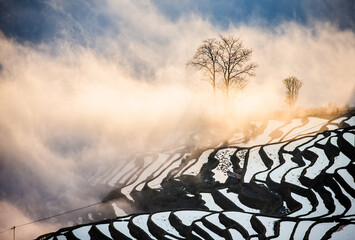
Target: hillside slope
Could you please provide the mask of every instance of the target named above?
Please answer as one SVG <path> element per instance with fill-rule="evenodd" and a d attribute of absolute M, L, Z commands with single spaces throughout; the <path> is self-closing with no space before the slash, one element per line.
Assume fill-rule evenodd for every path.
<path fill-rule="evenodd" d="M 272 238 L 285 239 L 351 239 L 351 233 L 355 232 L 355 113 L 349 114 L 330 120 L 315 118 L 294 119 L 288 122 L 272 120 L 263 122 L 254 122 L 250 131 L 243 134 L 237 133 L 228 141 L 218 146 L 208 145 L 204 148 L 191 148 L 183 142 L 175 149 L 153 153 L 138 153 L 114 166 L 100 169 L 87 180 L 92 184 L 105 187 L 111 191 L 105 199 L 111 201 L 92 212 L 87 212 L 77 223 L 96 222 L 61 229 L 54 233 L 47 234 L 37 239 L 268 239 Z M 101 217 L 108 220 L 99 221 Z"/>

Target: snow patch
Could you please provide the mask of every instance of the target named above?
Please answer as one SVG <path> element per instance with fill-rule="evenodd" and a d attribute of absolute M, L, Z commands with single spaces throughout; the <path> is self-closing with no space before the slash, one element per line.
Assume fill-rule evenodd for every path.
<path fill-rule="evenodd" d="M 287 153 L 283 153 L 282 155 L 285 161 L 284 163 L 273 170 L 269 175 L 272 180 L 277 183 L 281 183 L 281 181 L 283 177 L 286 173 L 289 170 L 293 168 L 297 167 L 299 166 L 290 159 L 294 156 L 292 155 Z"/>
<path fill-rule="evenodd" d="M 292 239 L 304 239 L 305 233 L 306 233 L 306 229 L 309 229 L 310 227 L 314 222 L 315 221 L 300 221 L 298 224 L 293 237 L 295 237 Z"/>
<path fill-rule="evenodd" d="M 242 225 L 245 230 L 249 233 L 249 237 L 251 235 L 257 235 L 256 231 L 253 228 L 250 221 L 252 215 L 238 212 L 225 211 L 227 212 L 223 212 L 224 215 L 229 218 L 237 222 L 241 225 Z"/>
<path fill-rule="evenodd" d="M 354 238 L 355 228 L 355 224 L 351 224 L 349 225 L 345 225 L 344 228 L 340 229 L 332 234 L 330 238 L 330 240 L 353 240 Z"/>
<path fill-rule="evenodd" d="M 204 226 L 202 222 L 197 222 L 194 224 L 204 231 L 211 237 L 213 238 L 211 239 L 218 240 L 222 240 L 226 238 L 223 238 L 216 234 L 206 227 Z"/>
<path fill-rule="evenodd" d="M 303 175 L 311 179 L 313 179 L 317 177 L 322 171 L 323 170 L 329 165 L 329 161 L 326 155 L 325 154 L 324 150 L 314 147 L 313 147 L 309 149 L 308 150 L 313 152 L 318 155 L 318 157 L 311 166 L 306 169 L 306 173 Z"/>
<path fill-rule="evenodd" d="M 109 231 L 109 224 L 100 224 L 95 226 L 99 229 L 97 230 L 99 230 L 105 235 L 110 238 L 111 238 L 111 235 Z"/>
<path fill-rule="evenodd" d="M 175 214 L 181 221 L 185 226 L 189 226 L 196 220 L 200 219 L 205 216 L 210 214 L 210 212 L 201 211 L 195 210 L 180 210 L 182 211 L 178 211 L 174 212 L 174 216 Z"/>
<path fill-rule="evenodd" d="M 351 126 L 355 126 L 355 116 L 352 116 L 351 118 L 345 121 L 344 122 Z"/>
<path fill-rule="evenodd" d="M 334 157 L 334 161 L 332 165 L 326 171 L 326 173 L 330 174 L 334 174 L 335 171 L 340 168 L 347 166 L 351 161 L 350 159 L 341 152 L 340 153 L 338 156 Z"/>
<path fill-rule="evenodd" d="M 351 133 L 347 132 L 343 134 L 343 138 L 353 146 L 355 147 L 355 135 Z"/>
<path fill-rule="evenodd" d="M 296 223 L 295 222 L 287 221 L 281 221 L 279 226 L 280 232 L 277 238 L 272 238 L 275 239 L 283 240 L 286 239 L 291 239 L 291 235 Z"/>
<path fill-rule="evenodd" d="M 225 149 L 222 149 L 218 151 L 215 155 L 215 160 L 216 158 L 219 162 L 218 166 L 211 171 L 214 173 L 214 178 L 215 180 L 221 182 L 219 183 L 224 183 L 228 178 L 227 173 L 228 171 L 233 172 L 233 165 L 230 159 L 233 154 L 235 153 L 236 149 L 234 148 L 229 148 Z"/>
<path fill-rule="evenodd" d="M 216 214 L 212 214 L 205 217 L 205 219 L 212 223 L 216 226 L 221 229 L 225 229 L 225 226 L 222 224 L 221 223 L 219 219 L 219 213 L 214 213 Z"/>
<path fill-rule="evenodd" d="M 74 235 L 76 237 L 80 239 L 90 239 L 90 237 L 89 233 L 88 233 L 91 228 L 91 224 L 90 226 L 86 226 L 82 227 L 72 230 L 72 232 Z"/>
<path fill-rule="evenodd" d="M 294 200 L 298 202 L 302 205 L 300 209 L 297 211 L 289 215 L 289 217 L 296 217 L 308 214 L 312 211 L 312 205 L 308 199 L 308 198 L 301 196 L 297 194 L 291 192 L 291 195 Z"/>
<path fill-rule="evenodd" d="M 260 147 L 254 147 L 256 148 L 252 148 L 249 152 L 249 155 L 247 164 L 247 168 L 244 177 L 244 182 L 248 184 L 254 175 L 255 174 L 261 171 L 267 170 L 267 168 L 263 162 L 259 154 L 259 151 Z"/>
<path fill-rule="evenodd" d="M 183 237 L 178 233 L 178 232 L 170 223 L 169 218 L 170 212 L 158 212 L 160 213 L 155 213 L 151 215 L 151 219 L 156 225 L 164 230 L 168 233 L 178 237 L 181 238 Z"/>
<path fill-rule="evenodd" d="M 150 238 L 156 240 L 156 239 L 150 232 L 147 224 L 149 217 L 149 215 L 147 214 L 141 214 L 143 215 L 138 215 L 132 218 L 132 223 L 143 230 Z"/>
<path fill-rule="evenodd" d="M 325 234 L 330 229 L 338 224 L 339 223 L 333 222 L 322 222 L 324 223 L 319 223 L 312 227 L 310 232 L 309 235 L 309 239 L 322 239 L 322 238 Z"/>
<path fill-rule="evenodd" d="M 117 217 L 127 215 L 127 213 L 125 211 L 118 207 L 116 203 L 112 203 L 111 205 L 113 206 L 115 213 L 115 214 Z"/>
<path fill-rule="evenodd" d="M 249 207 L 240 202 L 239 197 L 237 193 L 229 192 L 228 193 L 226 188 L 223 189 L 220 189 L 219 192 L 220 192 L 226 197 L 230 200 L 237 206 L 244 210 L 245 212 L 252 213 L 260 213 L 260 210 L 252 208 Z"/>
<path fill-rule="evenodd" d="M 186 175 L 196 175 L 200 172 L 201 168 L 204 164 L 208 162 L 208 158 L 210 154 L 214 151 L 214 149 L 210 149 L 205 151 L 204 151 L 200 156 L 198 160 L 197 160 L 195 164 L 194 164 L 190 167 L 183 173 Z"/>
<path fill-rule="evenodd" d="M 215 202 L 211 194 L 212 193 L 198 193 L 201 195 L 201 199 L 205 202 L 204 206 L 206 206 L 209 210 L 214 211 L 223 211 L 223 209 L 218 206 Z"/>
<path fill-rule="evenodd" d="M 114 224 L 113 225 L 115 229 L 125 235 L 129 238 L 131 239 L 135 239 L 130 233 L 130 231 L 128 227 L 128 222 L 124 221 L 116 221 L 112 223 Z"/>
<path fill-rule="evenodd" d="M 334 205 L 335 205 L 335 209 L 333 213 L 332 214 L 333 216 L 340 215 L 344 213 L 346 209 L 345 208 L 338 200 L 335 194 L 332 190 L 332 189 L 326 186 L 324 186 L 325 189 L 331 193 Z"/>
<path fill-rule="evenodd" d="M 237 151 L 236 155 L 239 159 L 239 163 L 238 164 L 241 169 L 242 167 L 243 169 L 246 155 L 246 153 L 249 151 L 246 149 L 241 150 Z"/>
<path fill-rule="evenodd" d="M 290 170 L 285 176 L 285 181 L 287 181 L 287 182 L 303 188 L 308 189 L 308 187 L 303 186 L 299 179 L 304 169 L 308 167 L 311 163 L 312 162 L 305 159 L 302 156 L 302 158 L 305 163 L 305 165 L 304 166 L 295 168 Z"/>

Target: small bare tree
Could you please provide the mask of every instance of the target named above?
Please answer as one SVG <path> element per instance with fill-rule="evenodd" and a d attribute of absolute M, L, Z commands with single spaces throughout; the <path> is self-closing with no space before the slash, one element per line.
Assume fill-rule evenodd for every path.
<path fill-rule="evenodd" d="M 232 85 L 234 85 L 239 89 L 243 89 L 247 82 L 246 76 L 255 76 L 254 71 L 258 66 L 254 63 L 249 63 L 252 53 L 252 49 L 244 48 L 243 43 L 240 39 L 232 36 L 226 37 L 220 34 L 220 40 L 218 44 L 218 56 L 217 61 L 219 69 L 223 75 L 223 82 L 226 89 L 227 100 L 229 96 L 229 90 Z"/>
<path fill-rule="evenodd" d="M 217 65 L 218 47 L 217 43 L 215 39 L 208 39 L 204 41 L 203 41 L 202 45 L 198 48 L 192 59 L 187 62 L 187 66 L 192 66 L 200 70 L 204 71 L 204 73 L 208 76 L 208 80 L 211 84 L 213 88 L 214 95 L 215 95 L 216 89 L 216 81 Z"/>
<path fill-rule="evenodd" d="M 302 86 L 303 85 L 302 81 L 298 79 L 295 77 L 291 76 L 283 80 L 283 82 L 286 88 L 286 101 L 288 105 L 292 108 L 293 108 L 297 100 L 299 92 L 299 90 Z"/>

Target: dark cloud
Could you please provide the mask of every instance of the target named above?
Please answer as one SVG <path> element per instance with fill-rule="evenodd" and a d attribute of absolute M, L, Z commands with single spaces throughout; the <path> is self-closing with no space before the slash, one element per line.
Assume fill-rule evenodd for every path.
<path fill-rule="evenodd" d="M 355 31 L 355 1 L 351 0 L 336 0 L 338 1 L 326 0 L 325 1 L 319 0 L 312 1 L 308 0 L 303 0 L 301 3 L 301 7 L 306 11 L 309 19 L 316 19 L 322 21 L 327 21 L 337 26 L 341 29 Z"/>
<path fill-rule="evenodd" d="M 90 34 L 93 36 L 101 35 L 108 29 L 113 32 L 117 30 L 112 24 L 109 16 L 101 12 L 99 7 L 105 4 L 94 0 L 86 1 L 61 1 L 60 4 L 55 0 L 51 1 L 33 0 L 35 1 L 23 0 L 11 0 L 9 1 L 0 1 L 0 29 L 7 37 L 11 37 L 21 42 L 27 41 L 36 43 L 46 41 L 51 41 L 57 38 L 67 38 L 69 35 L 72 40 L 80 42 L 83 45 L 89 45 L 90 43 L 86 37 Z"/>
<path fill-rule="evenodd" d="M 6 36 L 22 40 L 35 41 L 54 35 L 58 29 L 58 25 L 55 21 L 55 17 L 56 13 L 47 5 L 39 1 L 17 0 L 12 0 L 8 1 L 0 1 L 0 29 Z"/>
<path fill-rule="evenodd" d="M 237 25 L 242 23 L 245 24 L 261 25 L 264 27 L 275 27 L 286 21 L 290 21 L 305 25 L 310 23 L 315 20 L 331 22 L 343 29 L 349 29 L 354 30 L 355 26 L 355 2 L 350 0 L 344 0 L 334 1 L 328 0 L 324 1 L 318 0 L 279 0 L 281 1 L 265 0 L 261 1 L 255 0 L 244 0 L 230 1 L 226 0 L 216 1 L 194 1 L 188 0 L 176 2 L 160 0 L 153 0 L 157 7 L 168 17 L 175 20 L 184 15 L 193 13 L 197 14 L 226 29 L 230 23 Z"/>
<path fill-rule="evenodd" d="M 152 0 L 152 2 L 164 16 L 171 20 L 176 21 L 186 15 L 198 15 L 223 29 L 227 29 L 230 24 L 237 25 L 241 24 L 256 25 L 266 27 L 275 27 L 285 22 L 294 22 L 304 25 L 309 24 L 316 20 L 330 22 L 342 29 L 355 30 L 355 2 L 351 0 L 326 1 L 318 0 L 282 0 L 278 1 L 268 0 L 259 1 L 255 0 L 244 0 L 230 1 L 226 0 L 216 1 L 194 1 L 190 0 L 176 1 Z M 105 1 L 58 1 L 54 0 L 48 1 L 36 0 L 32 1 L 24 0 L 11 0 L 9 1 L 0 1 L 0 29 L 6 36 L 15 38 L 20 41 L 42 42 L 69 36 L 73 40 L 85 45 L 93 44 L 90 38 L 106 34 L 120 32 L 115 23 L 120 20 L 120 16 L 114 16 L 104 10 L 110 4 Z"/>

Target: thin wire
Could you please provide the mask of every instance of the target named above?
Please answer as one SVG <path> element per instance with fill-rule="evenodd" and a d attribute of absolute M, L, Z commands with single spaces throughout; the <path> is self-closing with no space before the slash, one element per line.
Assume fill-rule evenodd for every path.
<path fill-rule="evenodd" d="M 50 219 L 56 217 L 60 216 L 74 212 L 91 207 L 97 205 L 105 203 L 107 203 L 116 199 L 118 198 L 114 198 L 109 200 L 97 202 L 92 204 L 81 207 L 57 214 L 47 217 L 39 219 L 29 222 L 17 225 L 13 227 L 6 230 L 0 232 L 0 234 L 1 234 L 8 231 L 13 229 L 14 227 L 16 228 L 28 225 L 39 222 Z"/>
<path fill-rule="evenodd" d="M 2 234 L 13 229 L 13 228 L 13 227 L 6 230 L 1 231 L 0 234 Z"/>

